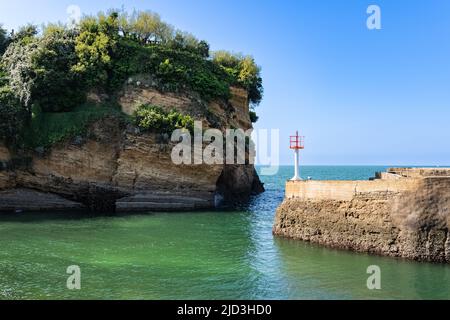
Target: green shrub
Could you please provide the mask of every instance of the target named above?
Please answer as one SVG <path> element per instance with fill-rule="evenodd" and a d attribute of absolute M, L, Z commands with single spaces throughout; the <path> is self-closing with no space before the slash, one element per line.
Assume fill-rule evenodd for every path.
<path fill-rule="evenodd" d="M 7 33 L 7 30 L 3 29 L 2 25 L 0 25 L 0 56 L 3 54 L 6 49 L 8 45 L 9 39 L 9 37 Z"/>
<path fill-rule="evenodd" d="M 133 116 L 135 125 L 136 125 L 143 130 L 146 131 L 161 133 L 171 133 L 177 129 L 188 129 L 189 131 L 193 131 L 194 125 L 194 120 L 188 115 L 183 115 L 175 110 L 171 110 L 170 112 L 166 112 L 159 107 L 150 105 L 142 105 L 138 107 Z"/>
<path fill-rule="evenodd" d="M 249 113 L 250 119 L 252 123 L 256 123 L 257 122 L 259 118 L 256 113 L 255 111 L 251 110 Z"/>
<path fill-rule="evenodd" d="M 6 72 L 3 70 L 1 64 L 0 66 L 0 88 L 5 87 L 8 85 L 8 80 Z"/>
<path fill-rule="evenodd" d="M 19 30 L 15 32 L 12 36 L 12 37 L 11 41 L 16 42 L 28 43 L 29 42 L 33 40 L 38 34 L 39 33 L 38 26 L 31 23 L 29 23 L 19 28 Z"/>
<path fill-rule="evenodd" d="M 209 46 L 207 42 L 200 41 L 188 33 L 175 30 L 161 20 L 158 15 L 150 12 L 135 12 L 131 15 L 110 11 L 109 14 L 100 13 L 96 16 L 86 16 L 76 30 L 68 29 L 61 25 L 48 25 L 41 36 L 34 25 L 28 25 L 15 35 L 2 60 L 9 79 L 9 84 L 25 106 L 31 108 L 31 104 L 39 104 L 44 111 L 69 111 L 74 107 L 81 104 L 86 95 L 86 90 L 93 87 L 113 93 L 124 84 L 127 78 L 136 74 L 148 74 L 157 80 L 162 91 L 177 91 L 186 89 L 196 92 L 205 100 L 220 99 L 228 99 L 230 95 L 229 88 L 233 84 L 247 89 L 251 103 L 255 105 L 261 101 L 263 88 L 259 68 L 251 57 L 231 54 L 224 51 L 215 53 L 213 59 L 209 59 Z"/>
<path fill-rule="evenodd" d="M 16 143 L 29 147 L 47 146 L 83 132 L 89 123 L 110 114 L 112 109 L 84 105 L 89 88 L 107 92 L 112 97 L 128 78 L 137 74 L 147 74 L 160 91 L 181 92 L 188 90 L 196 93 L 205 101 L 217 99 L 228 100 L 230 96 L 230 85 L 239 86 L 246 89 L 253 107 L 261 101 L 263 90 L 260 69 L 251 57 L 218 52 L 210 59 L 208 42 L 200 41 L 191 34 L 175 30 L 157 15 L 150 12 L 135 12 L 131 15 L 111 11 L 107 14 L 100 13 L 96 16 L 85 16 L 77 28 L 70 29 L 63 25 L 47 25 L 41 34 L 35 25 L 27 25 L 10 37 L 0 27 L 0 52 L 6 48 L 0 62 L 0 87 L 9 87 L 0 97 L 1 118 L 0 129 L 1 139 Z M 142 129 L 168 133 L 176 128 L 193 128 L 193 119 L 174 111 L 166 113 L 154 106 L 141 106 L 135 114 L 135 121 Z M 32 116 L 32 109 L 41 110 Z M 257 115 L 251 116 L 254 121 Z"/>
<path fill-rule="evenodd" d="M 49 147 L 56 143 L 61 142 L 76 136 L 85 136 L 89 125 L 99 120 L 108 116 L 123 117 L 120 111 L 113 106 L 105 105 L 95 105 L 85 104 L 69 112 L 55 113 L 35 111 L 29 125 L 23 131 L 21 144 L 26 148 L 33 149 L 40 147 Z"/>
<path fill-rule="evenodd" d="M 174 91 L 185 89 L 189 89 L 197 93 L 206 100 L 217 99 L 228 99 L 230 95 L 229 87 L 233 82 L 232 78 L 219 66 L 197 54 L 186 51 L 173 49 L 166 47 L 153 45 L 149 46 L 145 49 L 148 57 L 144 71 L 155 76 L 163 86 L 163 89 Z"/>
<path fill-rule="evenodd" d="M 240 54 L 235 54 L 225 51 L 216 51 L 213 56 L 213 62 L 222 67 L 223 70 L 234 80 L 234 84 L 247 89 L 249 95 L 249 99 L 253 106 L 257 105 L 261 102 L 263 95 L 263 88 L 260 68 L 251 56 L 244 56 Z"/>
<path fill-rule="evenodd" d="M 87 85 L 91 87 L 107 87 L 112 74 L 113 66 L 114 53 L 117 47 L 117 42 L 119 38 L 119 34 L 118 15 L 113 13 L 107 17 L 103 14 L 99 14 L 98 18 L 89 16 L 84 18 L 81 22 L 79 34 L 74 39 L 75 45 L 74 49 L 77 59 L 77 63 L 71 68 L 74 72 L 82 76 Z"/>
<path fill-rule="evenodd" d="M 0 141 L 4 143 L 9 146 L 13 146 L 17 144 L 18 139 L 26 118 L 25 111 L 17 98 L 12 94 L 11 90 L 7 87 L 1 87 L 0 90 Z"/>
<path fill-rule="evenodd" d="M 12 88 L 24 105 L 31 109 L 31 104 L 39 104 L 43 111 L 57 112 L 62 111 L 68 111 L 84 102 L 86 87 L 80 76 L 72 71 L 72 67 L 77 63 L 77 57 L 75 51 L 74 33 L 72 31 L 55 29 L 51 32 L 47 32 L 43 37 L 25 43 L 18 41 L 11 44 L 5 53 L 2 60 L 9 77 L 9 81 Z"/>

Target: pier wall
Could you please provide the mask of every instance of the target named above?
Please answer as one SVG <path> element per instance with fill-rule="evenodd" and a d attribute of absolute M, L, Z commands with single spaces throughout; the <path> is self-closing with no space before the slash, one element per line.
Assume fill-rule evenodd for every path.
<path fill-rule="evenodd" d="M 277 211 L 273 231 L 275 235 L 312 242 L 332 247 L 424 261 L 450 262 L 450 178 L 445 171 L 437 171 L 417 169 L 405 169 L 395 172 L 390 170 L 376 175 L 381 178 L 370 181 L 287 181 L 286 186 L 286 197 Z"/>
<path fill-rule="evenodd" d="M 415 189 L 419 181 L 416 179 L 400 179 L 398 180 L 384 180 L 362 181 L 288 181 L 286 184 L 286 189 L 285 194 L 286 198 L 293 198 L 307 200 L 307 199 L 318 200 L 338 200 L 349 201 L 356 195 L 364 193 L 372 193 L 376 192 L 395 193 L 403 192 Z"/>

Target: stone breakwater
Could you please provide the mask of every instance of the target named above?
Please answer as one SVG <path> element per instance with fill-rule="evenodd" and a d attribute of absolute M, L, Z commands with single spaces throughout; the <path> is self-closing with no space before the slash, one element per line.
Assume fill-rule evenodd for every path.
<path fill-rule="evenodd" d="M 286 198 L 277 211 L 273 231 L 275 235 L 301 240 L 337 248 L 424 261 L 443 262 L 450 263 L 450 169 L 412 168 L 391 168 L 387 172 L 377 173 L 376 178 L 366 181 L 288 181 L 286 185 Z"/>

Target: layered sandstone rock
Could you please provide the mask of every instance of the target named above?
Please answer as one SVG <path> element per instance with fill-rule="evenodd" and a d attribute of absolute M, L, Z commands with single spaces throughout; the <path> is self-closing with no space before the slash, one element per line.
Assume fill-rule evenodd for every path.
<path fill-rule="evenodd" d="M 0 144 L 0 190 L 1 190 L 14 187 L 14 179 L 13 174 L 9 169 L 8 171 L 9 164 L 11 160 L 11 155 L 9 151 L 4 145 Z"/>
<path fill-rule="evenodd" d="M 5 191 L 0 191 L 0 200 L 2 211 L 9 211 L 13 212 L 22 211 L 65 211 L 70 210 L 77 211 L 86 209 L 87 208 L 80 203 L 68 200 L 55 194 L 40 192 L 28 189 L 10 189 Z"/>
<path fill-rule="evenodd" d="M 143 76 L 137 76 L 130 79 L 119 94 L 118 101 L 122 107 L 122 111 L 131 116 L 138 106 L 144 103 L 161 107 L 167 111 L 174 109 L 184 113 L 193 115 L 197 120 L 204 120 L 205 124 L 211 127 L 220 129 L 233 128 L 239 128 L 245 130 L 251 129 L 252 125 L 249 114 L 249 105 L 248 94 L 246 90 L 241 88 L 235 87 L 230 88 L 231 98 L 227 101 L 218 100 L 207 102 L 203 101 L 197 94 L 188 91 L 176 93 L 166 92 L 162 92 L 157 89 L 154 82 L 150 78 Z M 104 95 L 90 93 L 90 99 L 96 102 L 100 102 L 106 98 Z"/>
<path fill-rule="evenodd" d="M 311 181 L 287 182 L 286 199 L 278 209 L 273 230 L 273 234 L 339 248 L 426 261 L 450 262 L 450 176 L 447 176 L 448 169 L 392 169 L 383 175 L 385 179 L 377 179 L 373 181 Z"/>
<path fill-rule="evenodd" d="M 5 167 L 0 173 L 0 190 L 7 190 L 15 187 L 32 189 L 44 193 L 42 197 L 44 203 L 47 194 L 55 194 L 68 199 L 67 208 L 73 208 L 73 201 L 93 210 L 109 211 L 190 210 L 211 208 L 215 206 L 218 194 L 230 198 L 236 195 L 247 197 L 254 192 L 258 193 L 264 191 L 253 165 L 174 165 L 171 159 L 171 151 L 174 145 L 166 135 L 141 133 L 137 128 L 124 124 L 117 118 L 106 118 L 90 126 L 87 138 L 78 137 L 55 146 L 45 154 L 33 154 L 29 165 L 13 169 Z M 206 127 L 217 127 L 221 129 L 242 125 L 245 130 L 252 127 L 248 114 L 248 102 L 245 91 L 232 88 L 233 98 L 227 103 L 222 101 L 210 102 L 216 109 L 208 111 L 213 115 L 202 116 L 208 105 L 188 94 L 164 94 L 150 87 L 127 84 L 118 98 L 124 112 L 131 114 L 137 104 L 146 103 L 156 105 L 166 109 L 174 108 L 202 120 Z M 0 210 L 10 210 L 12 202 L 20 208 L 20 199 L 24 192 L 9 194 L 8 202 L 0 193 Z M 8 149 L 0 148 L 0 160 L 6 163 L 11 159 Z M 92 93 L 89 99 L 99 102 L 110 97 Z M 47 207 L 51 207 L 52 203 L 59 203 L 54 209 L 61 209 L 61 203 L 50 197 Z M 18 197 L 19 201 L 13 202 L 14 194 Z M 216 123 L 212 123 L 211 118 L 218 119 Z M 41 202 L 41 209 L 46 206 Z"/>

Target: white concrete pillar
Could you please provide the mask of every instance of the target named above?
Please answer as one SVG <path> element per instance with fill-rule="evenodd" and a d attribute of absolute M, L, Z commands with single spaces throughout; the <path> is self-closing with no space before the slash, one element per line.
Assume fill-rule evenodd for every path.
<path fill-rule="evenodd" d="M 290 180 L 295 181 L 301 180 L 299 173 L 299 149 L 295 149 L 294 158 L 295 156 L 295 174 L 293 178 Z"/>

